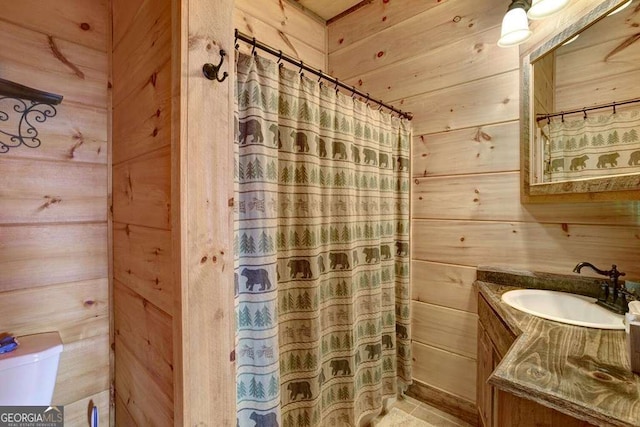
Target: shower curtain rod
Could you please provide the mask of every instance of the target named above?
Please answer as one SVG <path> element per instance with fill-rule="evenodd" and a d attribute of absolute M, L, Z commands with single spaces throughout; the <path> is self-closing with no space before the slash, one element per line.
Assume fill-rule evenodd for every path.
<path fill-rule="evenodd" d="M 292 57 L 274 48 L 259 41 L 255 38 L 245 34 L 236 29 L 235 32 L 235 40 L 240 40 L 250 45 L 254 48 L 262 50 L 274 56 L 278 57 L 278 61 L 283 60 L 300 68 L 301 73 L 303 69 L 335 85 L 337 90 L 338 86 L 352 92 L 352 97 L 357 95 L 365 99 L 367 103 L 371 101 L 397 114 L 401 117 L 411 120 L 414 116 L 409 112 L 405 112 L 385 103 L 384 101 L 371 98 L 369 94 L 361 91 L 352 86 L 351 87 L 339 81 L 336 77 L 326 74 L 320 69 L 316 70 L 306 65 L 302 61 Z M 236 49 L 238 48 L 236 43 Z"/>
<path fill-rule="evenodd" d="M 608 108 L 613 107 L 613 112 L 616 113 L 616 107 L 619 106 L 640 102 L 640 98 L 631 99 L 619 102 L 615 102 L 579 109 L 565 111 L 558 113 L 548 114 L 538 113 L 536 120 L 537 122 L 554 117 L 561 116 L 583 112 L 586 119 L 587 115 L 586 112 L 589 111 Z"/>

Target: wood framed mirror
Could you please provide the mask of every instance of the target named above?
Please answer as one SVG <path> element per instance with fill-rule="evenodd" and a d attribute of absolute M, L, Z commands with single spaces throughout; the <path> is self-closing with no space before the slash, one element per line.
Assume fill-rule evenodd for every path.
<path fill-rule="evenodd" d="M 521 58 L 521 196 L 523 203 L 600 200 L 640 200 L 640 0 L 605 0 L 588 13 Z"/>

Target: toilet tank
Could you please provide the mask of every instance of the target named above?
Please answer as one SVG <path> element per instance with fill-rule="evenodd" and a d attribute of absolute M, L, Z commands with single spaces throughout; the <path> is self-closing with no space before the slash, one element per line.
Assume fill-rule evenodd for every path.
<path fill-rule="evenodd" d="M 19 344 L 16 350 L 0 355 L 0 378 L 2 382 L 0 389 L 0 406 L 31 406 L 50 405 L 55 385 L 59 359 L 63 346 L 58 331 L 18 337 Z"/>

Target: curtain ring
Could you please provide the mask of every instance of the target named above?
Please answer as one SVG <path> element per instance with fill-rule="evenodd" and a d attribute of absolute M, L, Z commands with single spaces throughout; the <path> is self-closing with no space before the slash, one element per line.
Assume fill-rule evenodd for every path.
<path fill-rule="evenodd" d="M 252 42 L 252 49 L 251 54 L 253 55 L 255 54 L 256 46 L 256 39 L 257 38 L 253 37 Z"/>
<path fill-rule="evenodd" d="M 338 87 L 339 79 L 337 78 L 336 77 L 334 82 L 335 84 L 334 88 L 336 93 L 336 95 L 337 95 L 339 91 Z"/>
<path fill-rule="evenodd" d="M 240 45 L 238 43 L 238 31 L 236 28 L 235 33 L 234 46 L 237 51 L 240 47 Z"/>
<path fill-rule="evenodd" d="M 323 74 L 322 76 L 323 73 L 321 69 L 318 69 L 318 73 L 319 77 L 318 79 L 318 83 L 321 83 L 321 79 L 323 78 Z"/>
<path fill-rule="evenodd" d="M 564 120 L 564 112 L 561 112 L 561 119 L 562 123 L 566 122 Z"/>
<path fill-rule="evenodd" d="M 355 86 L 352 86 L 352 93 L 351 97 L 355 100 L 355 90 L 356 92 Z"/>
<path fill-rule="evenodd" d="M 613 102 L 613 114 L 616 114 L 616 102 Z"/>
<path fill-rule="evenodd" d="M 366 100 L 366 105 L 369 106 L 370 95 L 371 94 L 367 93 Z"/>
<path fill-rule="evenodd" d="M 547 115 L 547 123 L 549 126 L 551 122 L 550 117 L 551 116 Z"/>
<path fill-rule="evenodd" d="M 283 53 L 282 50 L 279 50 L 278 61 L 277 60 L 277 64 L 281 69 L 284 65 L 285 64 L 281 62 L 282 60 Z"/>
<path fill-rule="evenodd" d="M 587 119 L 587 115 L 586 108 L 584 108 L 583 111 L 584 116 L 583 119 L 585 120 Z"/>

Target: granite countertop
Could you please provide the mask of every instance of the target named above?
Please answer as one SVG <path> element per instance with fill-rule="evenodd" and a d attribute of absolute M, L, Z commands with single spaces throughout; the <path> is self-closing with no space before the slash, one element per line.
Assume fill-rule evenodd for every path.
<path fill-rule="evenodd" d="M 546 320 L 517 310 L 502 302 L 501 295 L 508 290 L 527 288 L 540 288 L 570 291 L 593 296 L 602 280 L 577 277 L 502 270 L 491 267 L 479 267 L 476 287 L 517 338 L 514 343 L 489 378 L 489 383 L 500 389 L 518 396 L 532 400 L 577 418 L 599 426 L 640 426 L 640 376 L 631 372 L 627 354 L 626 333 L 622 331 L 604 330 L 573 326 Z"/>

